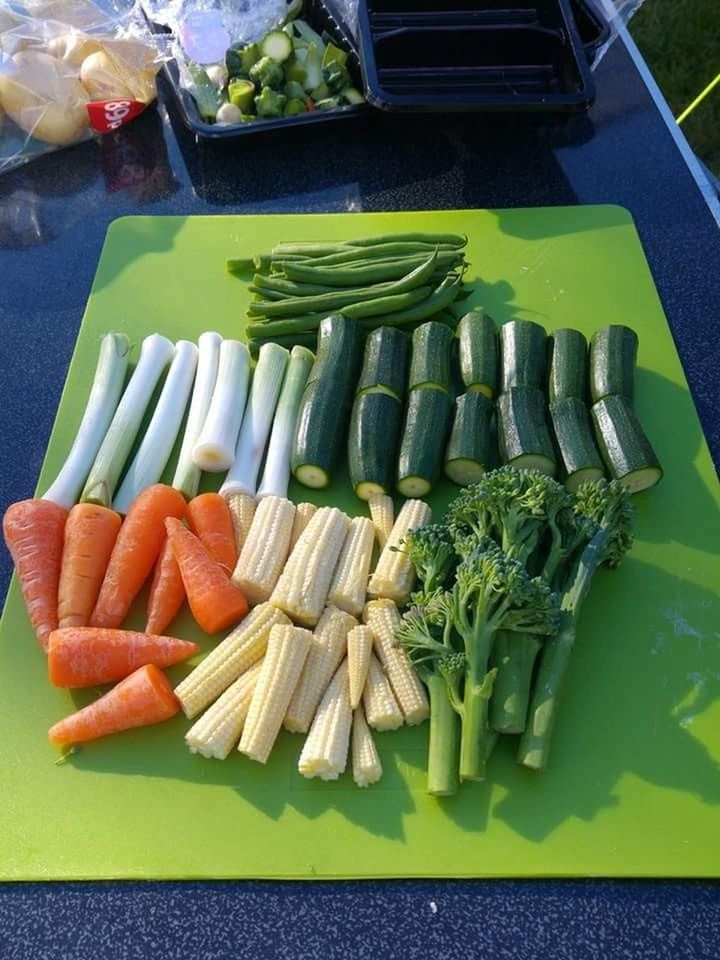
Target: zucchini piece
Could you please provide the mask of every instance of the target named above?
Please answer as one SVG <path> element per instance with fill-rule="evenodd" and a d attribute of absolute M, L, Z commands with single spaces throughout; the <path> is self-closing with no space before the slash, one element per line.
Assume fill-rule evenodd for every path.
<path fill-rule="evenodd" d="M 636 493 L 654 486 L 663 477 L 663 470 L 655 453 L 630 402 L 622 396 L 612 395 L 604 398 L 593 405 L 592 412 L 600 452 L 612 477 L 622 481 L 631 493 Z"/>
<path fill-rule="evenodd" d="M 450 393 L 452 384 L 451 375 L 451 350 L 454 332 L 446 325 L 432 320 L 421 324 L 415 329 L 412 339 L 412 354 L 409 377 L 408 390 L 413 390 L 422 387 L 434 387 Z"/>
<path fill-rule="evenodd" d="M 497 399 L 498 442 L 501 461 L 519 468 L 539 470 L 551 476 L 556 473 L 556 459 L 551 437 L 546 423 L 544 394 L 541 390 L 530 387 L 513 387 Z"/>
<path fill-rule="evenodd" d="M 570 396 L 558 400 L 549 406 L 553 428 L 565 476 L 565 486 L 571 492 L 575 492 L 583 482 L 598 480 L 604 476 L 603 462 L 596 446 L 589 412 L 584 402 L 578 398 Z"/>
<path fill-rule="evenodd" d="M 548 340 L 549 354 L 548 395 L 550 404 L 568 398 L 574 398 L 584 403 L 588 395 L 587 355 L 588 347 L 586 339 L 580 331 L 568 327 L 555 330 Z"/>
<path fill-rule="evenodd" d="M 369 392 L 385 392 L 400 401 L 404 398 L 407 370 L 409 346 L 407 335 L 398 328 L 384 326 L 376 329 L 369 334 L 366 339 L 363 365 L 357 387 L 357 394 Z"/>
<path fill-rule="evenodd" d="M 393 487 L 397 449 L 402 417 L 402 408 L 397 399 L 385 393 L 364 393 L 356 396 L 351 416 L 348 437 L 348 462 L 350 479 L 356 494 L 361 500 L 367 500 L 373 495 L 390 493 Z"/>
<path fill-rule="evenodd" d="M 348 376 L 349 371 L 355 367 L 359 344 L 359 330 L 356 322 L 340 314 L 332 314 L 322 320 L 318 328 L 317 338 L 316 357 L 307 382 L 312 383 L 320 378 L 326 366 L 335 370 L 344 370 Z"/>
<path fill-rule="evenodd" d="M 493 410 L 493 403 L 481 392 L 476 391 L 463 394 L 456 399 L 453 425 L 445 456 L 445 475 L 458 485 L 467 485 L 477 481 L 490 468 L 491 446 L 491 421 Z"/>
<path fill-rule="evenodd" d="M 632 405 L 634 398 L 634 386 L 638 341 L 637 334 L 627 326 L 619 325 L 608 325 L 595 332 L 590 341 L 590 388 L 592 401 L 595 403 L 607 396 L 616 395 L 622 396 Z"/>
<path fill-rule="evenodd" d="M 500 342 L 501 392 L 506 393 L 513 387 L 528 387 L 543 389 L 545 384 L 546 358 L 546 347 L 547 335 L 543 327 L 531 321 L 521 320 L 513 320 L 502 325 L 499 332 Z"/>
<path fill-rule="evenodd" d="M 273 30 L 266 35 L 261 42 L 260 47 L 262 56 L 268 57 L 275 62 L 280 64 L 285 62 L 289 58 L 293 51 L 293 44 L 289 35 L 282 30 Z"/>
<path fill-rule="evenodd" d="M 462 381 L 467 391 L 477 391 L 491 399 L 495 396 L 497 390 L 498 362 L 497 336 L 494 321 L 481 310 L 473 310 L 462 317 L 457 328 L 457 333 L 459 344 L 459 364 Z"/>
<path fill-rule="evenodd" d="M 423 497 L 428 493 L 440 475 L 451 416 L 452 400 L 444 389 L 430 388 L 412 390 L 409 396 L 398 460 L 397 475 L 397 491 L 409 498 Z"/>

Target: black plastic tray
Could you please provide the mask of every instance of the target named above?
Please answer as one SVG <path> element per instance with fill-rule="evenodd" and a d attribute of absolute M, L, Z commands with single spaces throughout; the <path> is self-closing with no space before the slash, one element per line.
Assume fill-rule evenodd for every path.
<path fill-rule="evenodd" d="M 568 0 L 371 0 L 359 0 L 359 34 L 360 56 L 367 99 L 373 106 L 390 111 L 516 111 L 575 112 L 587 109 L 594 97 L 594 86 L 582 42 Z"/>
<path fill-rule="evenodd" d="M 216 140 L 229 140 L 239 137 L 292 127 L 350 119 L 366 114 L 368 107 L 366 103 L 355 105 L 346 105 L 331 111 L 315 111 L 288 117 L 272 118 L 237 124 L 211 124 L 202 119 L 191 93 L 180 85 L 178 66 L 174 59 L 165 64 L 163 70 L 168 80 L 181 117 L 185 125 L 199 137 Z M 361 69 L 356 45 L 347 26 L 335 11 L 330 11 L 321 0 L 305 0 L 302 18 L 318 32 L 327 32 L 338 46 L 349 52 L 347 67 L 358 89 L 362 89 Z M 152 31 L 159 34 L 169 32 L 162 26 L 149 20 Z"/>
<path fill-rule="evenodd" d="M 570 6 L 589 64 L 593 64 L 598 50 L 610 39 L 610 26 L 592 0 L 570 0 Z"/>

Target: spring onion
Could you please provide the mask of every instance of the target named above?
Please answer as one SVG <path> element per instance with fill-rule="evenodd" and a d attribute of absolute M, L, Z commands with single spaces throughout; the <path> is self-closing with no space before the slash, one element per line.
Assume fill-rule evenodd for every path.
<path fill-rule="evenodd" d="M 120 513 L 125 514 L 136 497 L 146 488 L 159 480 L 171 454 L 181 424 L 192 387 L 197 361 L 197 346 L 189 341 L 181 340 L 176 343 L 174 356 L 153 415 L 139 448 L 123 479 L 113 504 L 114 509 Z"/>
<path fill-rule="evenodd" d="M 123 334 L 112 333 L 104 336 L 101 343 L 95 375 L 83 417 L 67 458 L 55 480 L 43 497 L 69 509 L 75 504 L 115 412 L 122 391 L 130 348 L 128 338 Z"/>
<path fill-rule="evenodd" d="M 180 453 L 172 482 L 172 486 L 179 490 L 189 499 L 196 495 L 199 485 L 201 470 L 193 461 L 192 452 L 207 415 L 217 376 L 221 336 L 214 332 L 205 332 L 199 337 L 198 344 L 199 349 L 195 382 Z"/>
<path fill-rule="evenodd" d="M 297 418 L 303 392 L 314 358 L 314 354 L 303 346 L 294 346 L 291 352 L 286 374 L 275 415 L 261 483 L 257 495 L 258 499 L 267 496 L 276 496 L 286 498 L 290 473 L 290 456 Z"/>
<path fill-rule="evenodd" d="M 233 462 L 247 396 L 250 367 L 250 354 L 246 345 L 236 340 L 224 340 L 220 346 L 217 376 L 211 400 L 205 421 L 192 451 L 193 462 L 201 469 L 210 472 L 227 471 Z"/>
<path fill-rule="evenodd" d="M 173 356 L 174 346 L 170 340 L 158 334 L 152 334 L 143 340 L 138 361 L 120 401 L 91 469 L 81 496 L 81 501 L 110 506 L 122 469 L 129 454 L 156 386 L 165 368 Z"/>
<path fill-rule="evenodd" d="M 254 496 L 256 488 L 257 477 L 281 388 L 289 355 L 287 350 L 273 343 L 268 343 L 260 349 L 247 405 L 243 419 L 234 462 L 220 491 L 224 495 L 239 493 Z"/>

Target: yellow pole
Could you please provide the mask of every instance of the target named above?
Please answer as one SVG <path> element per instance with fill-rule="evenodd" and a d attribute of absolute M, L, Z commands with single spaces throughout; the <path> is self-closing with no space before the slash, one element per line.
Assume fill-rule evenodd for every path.
<path fill-rule="evenodd" d="M 711 82 L 677 118 L 677 123 L 681 124 L 720 82 L 720 73 Z"/>

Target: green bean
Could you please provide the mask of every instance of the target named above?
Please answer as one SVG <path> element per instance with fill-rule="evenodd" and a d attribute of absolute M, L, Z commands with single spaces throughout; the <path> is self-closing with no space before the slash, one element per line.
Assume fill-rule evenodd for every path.
<path fill-rule="evenodd" d="M 361 261 L 362 266 L 340 266 L 316 267 L 311 264 L 297 263 L 286 263 L 283 268 L 286 277 L 290 280 L 340 287 L 361 286 L 365 283 L 381 282 L 403 277 L 409 270 L 426 262 L 427 257 L 415 255 L 406 259 L 383 262 Z M 434 267 L 447 270 L 460 265 L 463 259 L 461 254 L 438 253 Z"/>
<path fill-rule="evenodd" d="M 429 317 L 444 310 L 452 304 L 462 286 L 462 277 L 447 277 L 425 300 L 407 309 L 390 313 L 382 319 L 382 325 L 395 326 L 404 326 Z M 361 322 L 361 329 L 372 329 L 372 325 Z"/>
<path fill-rule="evenodd" d="M 254 262 L 257 258 L 248 259 L 238 258 L 228 258 L 226 261 L 226 271 L 233 274 L 252 273 L 255 268 Z"/>
<path fill-rule="evenodd" d="M 288 295 L 285 293 L 267 289 L 252 284 L 248 288 L 249 292 L 254 295 L 252 302 L 266 302 L 267 300 L 278 301 L 285 299 Z"/>
<path fill-rule="evenodd" d="M 326 317 L 327 313 L 316 313 L 274 320 L 262 320 L 254 317 L 245 327 L 246 336 L 250 339 L 262 338 L 274 340 L 279 335 L 294 335 L 298 333 L 306 333 L 317 330 L 321 321 Z"/>
<path fill-rule="evenodd" d="M 257 273 L 253 278 L 253 285 L 261 290 L 278 292 L 285 297 L 315 295 L 336 292 L 336 287 L 312 283 L 298 283 L 276 276 L 264 276 Z M 358 283 L 358 287 L 363 286 Z"/>
<path fill-rule="evenodd" d="M 429 286 L 423 286 L 400 294 L 385 296 L 369 301 L 352 304 L 342 309 L 342 314 L 351 319 L 361 320 L 365 318 L 394 313 L 405 310 L 425 300 L 432 294 L 433 288 Z"/>
<path fill-rule="evenodd" d="M 326 256 L 316 257 L 308 261 L 308 265 L 319 266 L 325 266 L 337 264 L 345 264 L 360 260 L 371 260 L 380 261 L 410 254 L 423 254 L 428 255 L 437 249 L 440 252 L 458 253 L 457 249 L 444 244 L 437 245 L 421 243 L 384 243 L 372 247 L 356 248 L 343 248 L 338 252 Z"/>
<path fill-rule="evenodd" d="M 248 346 L 253 357 L 257 357 L 260 347 L 267 343 L 276 343 L 289 349 L 296 345 L 301 345 L 313 350 L 317 347 L 317 335 L 314 331 L 304 333 L 300 332 L 295 334 L 283 335 L 279 335 L 272 337 L 253 337 L 248 340 Z"/>
<path fill-rule="evenodd" d="M 288 242 L 277 244 L 272 250 L 272 255 L 277 258 L 281 255 L 284 259 L 289 255 L 296 255 L 306 257 L 321 257 L 346 251 L 353 249 L 352 245 L 341 242 L 337 243 Z"/>
<path fill-rule="evenodd" d="M 347 242 L 353 246 L 366 247 L 388 242 L 421 242 L 433 244 L 443 244 L 459 248 L 467 246 L 468 239 L 466 235 L 444 234 L 437 234 L 417 232 L 409 233 L 388 234 L 379 236 L 356 239 Z"/>

